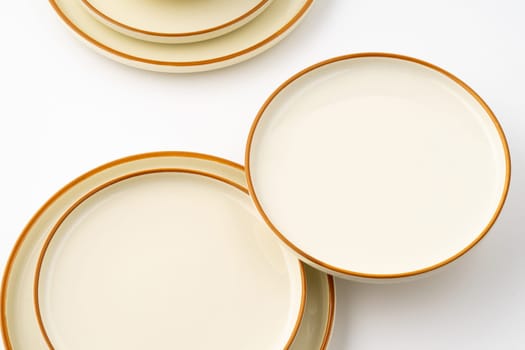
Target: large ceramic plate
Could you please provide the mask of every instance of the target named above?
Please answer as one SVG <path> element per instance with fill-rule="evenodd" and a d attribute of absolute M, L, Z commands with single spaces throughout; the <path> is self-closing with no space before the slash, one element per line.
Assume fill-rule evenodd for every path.
<path fill-rule="evenodd" d="M 244 25 L 259 14 L 270 4 L 271 0 L 253 0 L 233 1 L 229 0 L 185 1 L 155 1 L 133 0 L 81 0 L 87 10 L 101 22 L 124 34 L 144 40 L 167 43 L 174 43 L 193 42 L 210 39 L 227 33 Z"/>
<path fill-rule="evenodd" d="M 35 298 L 37 317 L 50 347 L 57 349 L 177 349 L 286 349 L 293 340 L 302 315 L 304 300 L 302 266 L 297 258 L 286 252 L 266 228 L 242 187 L 215 174 L 182 168 L 155 168 L 115 177 L 86 194 L 70 207 L 50 232 L 42 249 L 35 276 Z"/>
<path fill-rule="evenodd" d="M 141 155 L 123 159 L 98 168 L 72 182 L 50 199 L 30 222 L 17 243 L 8 263 L 4 276 L 1 299 L 1 320 L 3 337 L 7 349 L 45 349 L 49 348 L 39 328 L 33 302 L 33 279 L 40 252 L 45 243 L 46 237 L 53 229 L 64 213 L 82 198 L 97 188 L 113 179 L 139 172 L 150 172 L 155 169 L 182 169 L 216 175 L 241 188 L 244 186 L 243 169 L 236 164 L 213 157 L 196 154 L 172 152 L 157 153 Z M 328 341 L 334 314 L 334 298 L 333 281 L 324 274 L 310 269 L 306 269 L 307 301 L 297 335 L 290 349 L 324 349 Z M 151 322 L 155 322 L 154 311 L 145 314 Z M 72 282 L 76 283 L 85 277 L 79 272 Z M 179 285 L 187 291 L 193 287 L 186 282 Z M 177 267 L 171 266 L 174 278 L 183 277 L 177 274 Z M 244 193 L 236 187 L 232 187 L 233 193 Z M 217 186 L 232 186 L 220 181 Z M 121 252 L 130 246 L 123 244 Z M 308 344 L 308 347 L 298 347 L 298 344 Z M 205 176 L 204 180 L 217 181 Z M 129 278 L 135 274 L 130 270 Z M 130 293 L 138 293 L 141 291 L 130 291 Z M 113 325 L 112 330 L 120 328 Z M 148 266 L 146 259 L 143 267 Z M 99 292 L 94 291 L 93 298 Z M 177 317 L 173 314 L 171 321 Z M 158 264 L 157 268 L 165 268 Z M 216 325 L 221 328 L 220 322 Z M 64 286 L 58 285 L 59 289 Z"/>
<path fill-rule="evenodd" d="M 494 223 L 504 203 L 510 181 L 510 157 L 503 131 L 491 110 L 474 91 L 456 77 L 433 65 L 416 59 L 392 54 L 365 53 L 340 57 L 319 63 L 295 75 L 277 89 L 261 108 L 250 133 L 246 153 L 248 184 L 257 207 L 277 235 L 305 261 L 321 269 L 349 278 L 388 279 L 418 275 L 449 263 L 467 251 L 481 239 Z"/>
<path fill-rule="evenodd" d="M 95 19 L 82 5 L 80 0 L 50 0 L 53 7 L 66 24 L 81 38 L 102 54 L 117 61 L 134 67 L 163 72 L 194 72 L 215 69 L 234 64 L 250 58 L 274 45 L 293 29 L 303 17 L 312 4 L 313 0 L 273 0 L 266 10 L 244 26 L 234 31 L 216 38 L 196 43 L 180 44 L 161 44 L 144 41 L 127 36 L 113 30 Z"/>

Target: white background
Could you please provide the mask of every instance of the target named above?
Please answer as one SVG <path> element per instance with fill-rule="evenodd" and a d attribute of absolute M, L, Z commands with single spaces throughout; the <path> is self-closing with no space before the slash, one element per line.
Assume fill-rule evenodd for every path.
<path fill-rule="evenodd" d="M 337 318 L 330 350 L 426 349 L 525 349 L 525 4 L 520 0 L 443 0 L 439 1 L 401 0 L 317 0 L 301 25 L 279 45 L 250 61 L 218 71 L 187 75 L 158 74 L 129 68 L 97 55 L 73 37 L 45 0 L 3 1 L 0 13 L 1 46 L 0 105 L 0 262 L 3 267 L 18 235 L 32 215 L 49 197 L 66 183 L 92 168 L 114 159 L 133 154 L 159 150 L 188 150 L 213 154 L 242 163 L 246 137 L 255 114 L 268 95 L 289 76 L 306 66 L 336 55 L 364 51 L 388 51 L 415 56 L 443 67 L 466 81 L 486 100 L 500 120 L 509 140 L 513 162 L 513 178 L 508 200 L 498 222 L 489 234 L 471 253 L 440 273 L 418 281 L 389 285 L 372 285 L 337 280 Z"/>

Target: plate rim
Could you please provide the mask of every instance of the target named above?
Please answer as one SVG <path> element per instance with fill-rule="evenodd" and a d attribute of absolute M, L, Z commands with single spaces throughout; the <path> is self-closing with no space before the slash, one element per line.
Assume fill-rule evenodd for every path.
<path fill-rule="evenodd" d="M 245 167 L 233 161 L 219 157 L 202 153 L 183 151 L 157 151 L 151 152 L 136 154 L 130 156 L 122 157 L 98 166 L 86 172 L 67 183 L 46 200 L 31 217 L 22 230 L 15 242 L 11 250 L 4 268 L 0 288 L 0 331 L 2 338 L 2 342 L 7 350 L 14 350 L 10 337 L 6 311 L 8 302 L 7 297 L 9 282 L 12 276 L 14 264 L 25 242 L 27 237 L 38 221 L 47 211 L 56 202 L 76 186 L 88 179 L 114 167 L 136 161 L 167 157 L 186 158 L 202 160 L 213 162 L 231 167 L 244 172 Z M 320 350 L 325 350 L 329 342 L 333 328 L 335 318 L 336 306 L 334 278 L 328 274 L 326 275 L 329 285 L 328 316 L 324 334 Z"/>
<path fill-rule="evenodd" d="M 256 5 L 240 15 L 232 19 L 218 25 L 203 29 L 185 32 L 159 32 L 143 29 L 129 25 L 112 17 L 94 5 L 91 0 L 80 0 L 92 13 L 94 15 L 100 17 L 100 19 L 107 21 L 120 28 L 140 34 L 151 36 L 155 36 L 163 38 L 184 38 L 204 35 L 213 33 L 222 30 L 227 30 L 231 26 L 233 30 L 236 25 L 240 25 L 245 20 L 249 20 L 250 17 L 257 15 L 259 11 L 264 9 L 264 7 L 270 4 L 272 0 L 258 0 Z"/>
<path fill-rule="evenodd" d="M 329 344 L 334 325 L 336 308 L 336 298 L 335 281 L 333 276 L 329 274 L 326 274 L 328 285 L 329 301 L 328 305 L 329 307 L 327 319 L 327 323 L 325 331 L 323 335 L 323 339 L 319 350 L 326 350 Z M 319 270 L 318 270 L 320 273 L 325 273 Z"/>
<path fill-rule="evenodd" d="M 267 38 L 239 51 L 218 57 L 203 60 L 189 61 L 167 61 L 151 59 L 135 56 L 112 48 L 93 38 L 82 30 L 71 20 L 65 14 L 55 0 L 49 0 L 52 7 L 66 25 L 84 40 L 88 43 L 108 54 L 114 55 L 119 58 L 131 61 L 137 63 L 149 64 L 154 66 L 175 67 L 196 67 L 227 62 L 231 60 L 237 59 L 251 53 L 255 53 L 260 49 L 281 37 L 296 24 L 302 19 L 315 0 L 304 0 L 304 3 L 298 12 L 282 27 Z M 81 1 L 79 0 L 68 0 L 71 1 Z"/>
<path fill-rule="evenodd" d="M 248 189 L 254 203 L 261 216 L 277 237 L 293 251 L 305 262 L 330 273 L 334 273 L 341 277 L 377 280 L 397 279 L 417 276 L 437 269 L 454 261 L 469 251 L 485 236 L 495 223 L 504 205 L 509 191 L 511 175 L 511 158 L 508 143 L 500 122 L 487 104 L 472 88 L 456 76 L 444 69 L 426 61 L 406 55 L 386 52 L 362 52 L 333 57 L 314 64 L 300 71 L 289 78 L 275 89 L 260 108 L 250 128 L 245 149 L 245 171 Z M 334 63 L 359 58 L 382 58 L 395 59 L 418 64 L 437 72 L 450 79 L 474 98 L 489 116 L 497 132 L 502 145 L 505 162 L 505 177 L 503 189 L 496 209 L 484 229 L 476 236 L 474 240 L 454 255 L 433 265 L 411 271 L 396 273 L 370 273 L 354 271 L 335 266 L 316 258 L 302 250 L 286 238 L 284 234 L 277 229 L 263 209 L 254 188 L 253 184 L 250 158 L 253 140 L 257 127 L 265 112 L 276 96 L 301 77 L 321 67 Z"/>

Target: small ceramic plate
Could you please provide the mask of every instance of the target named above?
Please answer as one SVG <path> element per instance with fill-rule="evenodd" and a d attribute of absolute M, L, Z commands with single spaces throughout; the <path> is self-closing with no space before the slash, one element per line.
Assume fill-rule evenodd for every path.
<path fill-rule="evenodd" d="M 253 0 L 233 1 L 229 0 L 195 1 L 155 1 L 133 0 L 81 0 L 87 10 L 101 22 L 122 33 L 143 40 L 166 43 L 174 43 L 195 42 L 210 39 L 227 33 L 247 23 L 258 15 L 270 4 L 271 0 Z"/>
<path fill-rule="evenodd" d="M 510 177 L 510 156 L 503 132 L 492 111 L 474 91 L 456 77 L 433 65 L 416 59 L 392 54 L 364 53 L 335 58 L 315 65 L 295 75 L 277 89 L 261 108 L 250 132 L 246 153 L 248 184 L 257 207 L 274 232 L 306 262 L 342 277 L 385 279 L 413 276 L 447 264 L 467 251 L 481 239 L 493 224 L 503 205 L 508 189 Z"/>
<path fill-rule="evenodd" d="M 304 16 L 314 0 L 273 0 L 266 10 L 251 21 L 234 31 L 216 38 L 195 43 L 179 44 L 163 44 L 148 42 L 124 35 L 103 24 L 90 15 L 79 0 L 50 0 L 51 4 L 62 19 L 78 36 L 99 52 L 108 57 L 125 64 L 139 68 L 164 72 L 193 72 L 210 70 L 225 67 L 248 59 L 269 48 L 285 37 L 299 22 Z"/>
<path fill-rule="evenodd" d="M 75 328 L 82 338 L 87 331 L 102 336 L 105 330 L 99 330 L 100 322 L 104 323 L 106 317 L 121 317 L 144 308 L 142 318 L 128 319 L 111 326 L 110 338 L 98 337 L 97 349 L 110 346 L 109 342 L 124 326 L 135 327 L 146 321 L 150 322 L 137 334 L 125 333 L 124 344 L 131 338 L 140 338 L 136 344 L 158 345 L 159 338 L 165 339 L 178 330 L 169 329 L 177 326 L 185 308 L 192 309 L 187 321 L 209 306 L 206 316 L 199 320 L 190 332 L 199 332 L 201 338 L 206 332 L 206 325 L 213 325 L 213 333 L 222 328 L 228 328 L 227 332 L 234 332 L 230 317 L 235 317 L 235 306 L 230 304 L 224 314 L 218 315 L 210 312 L 215 301 L 226 302 L 221 296 L 221 291 L 228 287 L 220 284 L 212 285 L 215 278 L 225 282 L 229 277 L 222 272 L 212 275 L 220 261 L 206 262 L 208 255 L 200 261 L 204 264 L 192 266 L 190 261 L 184 261 L 185 266 L 169 264 L 179 247 L 151 247 L 152 242 L 145 241 L 143 246 L 129 254 L 140 235 L 157 235 L 151 225 L 142 230 L 137 226 L 124 233 L 120 245 L 114 246 L 112 259 L 108 253 L 112 240 L 98 242 L 102 244 L 92 257 L 94 265 L 100 267 L 105 257 L 109 261 L 106 267 L 112 271 L 101 271 L 98 277 L 90 274 L 88 270 L 95 271 L 93 266 L 80 266 L 76 272 L 72 271 L 73 279 L 49 286 L 51 298 L 42 303 L 51 307 L 54 293 L 74 291 L 87 296 L 82 304 L 77 304 L 75 311 L 64 309 L 64 305 L 54 305 L 58 308 L 48 310 L 55 325 L 68 328 L 62 334 L 56 327 L 50 333 L 65 341 Z M 69 218 L 96 196 L 93 191 L 109 181 L 133 174 L 144 173 L 113 184 L 129 186 L 126 181 L 147 180 L 148 176 L 168 175 L 198 176 L 206 188 L 209 184 L 221 193 L 230 192 L 228 208 L 235 207 L 241 201 L 239 194 L 247 198 L 244 192 L 245 181 L 243 168 L 233 163 L 218 158 L 191 153 L 163 152 L 135 156 L 116 161 L 96 169 L 69 184 L 50 199 L 28 224 L 13 250 L 4 275 L 0 301 L 0 320 L 3 338 L 7 349 L 49 349 L 45 339 L 40 330 L 33 301 L 34 275 L 41 250 L 49 233 L 64 216 L 64 212 L 73 207 L 82 197 L 87 199 L 69 214 Z M 325 274 L 305 268 L 307 301 L 295 339 L 290 349 L 324 349 L 329 339 L 334 312 L 334 292 L 332 279 Z M 140 276 L 145 284 L 134 283 L 134 288 L 124 291 L 112 300 L 96 299 L 105 293 L 111 297 L 107 289 L 111 285 L 117 289 L 122 286 L 114 286 L 117 280 L 124 283 L 136 282 Z M 178 296 L 181 292 L 188 294 L 185 305 L 170 315 L 169 322 L 158 323 L 165 310 L 159 307 L 171 307 L 178 301 L 165 296 Z M 60 248 L 64 254 L 53 254 L 53 258 L 74 259 L 68 252 L 72 253 L 74 238 L 70 237 L 62 241 L 65 245 Z M 267 279 L 287 257 L 281 254 L 278 248 L 272 252 L 283 259 L 272 262 L 267 274 L 256 277 Z M 124 226 L 131 221 L 145 217 L 143 211 L 122 217 L 113 217 L 109 222 L 121 221 Z M 206 269 L 207 276 L 198 278 L 181 271 L 182 267 L 193 270 Z M 76 251 L 86 259 L 90 259 L 86 253 L 95 246 L 97 231 L 93 231 L 94 239 L 88 241 L 85 251 Z M 60 312 L 73 312 L 74 325 L 59 318 Z M 170 172 L 174 169 L 184 169 L 191 172 L 213 174 L 212 178 L 194 174 Z M 282 271 L 282 276 L 288 276 L 298 269 L 296 264 L 285 264 L 289 270 Z M 204 293 L 200 287 L 205 282 L 209 288 L 206 297 L 197 301 L 194 296 Z M 110 278 L 96 288 L 88 282 L 104 276 Z M 132 298 L 148 294 L 155 297 L 142 304 Z M 256 243 L 260 247 L 265 247 L 269 242 L 264 234 L 259 236 Z M 106 198 L 111 202 L 126 193 L 117 190 Z M 252 221 L 250 233 L 254 234 L 261 229 L 257 219 Z M 156 198 L 150 202 L 142 202 L 143 206 L 160 208 Z M 236 214 L 221 207 L 218 212 L 236 216 L 236 223 L 242 226 L 244 221 L 238 222 Z M 205 240 L 199 250 L 204 253 L 211 247 Z M 244 321 L 255 326 L 260 320 L 254 322 L 252 313 Z M 257 269 L 270 260 L 269 256 L 258 261 Z M 64 270 L 64 266 L 50 266 L 60 275 Z M 267 329 L 251 330 L 247 332 L 256 334 L 267 333 Z M 76 296 L 64 295 L 64 301 L 69 303 Z M 175 284 L 181 289 L 173 291 L 165 287 Z M 263 302 L 267 296 L 258 294 L 257 302 Z M 97 193 L 104 195 L 104 191 L 115 189 L 112 185 Z M 250 200 L 241 207 L 249 212 Z M 166 214 L 177 219 L 177 210 Z M 274 328 L 275 319 L 272 314 L 270 329 Z M 250 305 L 251 311 L 255 312 L 259 305 Z M 156 332 L 154 339 L 148 337 L 148 333 Z M 246 276 L 247 280 L 257 283 L 253 277 Z M 285 327 L 279 330 L 280 335 L 286 332 Z M 178 231 L 172 231 L 174 236 L 182 234 Z M 294 299 L 293 290 L 287 298 Z M 246 336 L 235 332 L 237 338 Z M 311 344 L 299 348 L 297 344 Z M 237 245 L 230 241 L 232 250 Z M 202 225 L 196 219 L 192 224 Z M 87 318 L 80 319 L 78 312 Z M 100 309 L 103 303 L 108 309 Z M 269 293 L 275 297 L 273 288 Z M 80 324 L 88 328 L 79 329 Z M 232 255 L 232 260 L 240 256 Z M 108 203 L 100 202 L 101 207 Z M 140 198 L 128 198 L 132 201 Z M 94 207 L 95 213 L 100 208 Z M 215 234 L 219 232 L 214 226 Z M 108 238 L 115 233 L 110 232 Z"/>

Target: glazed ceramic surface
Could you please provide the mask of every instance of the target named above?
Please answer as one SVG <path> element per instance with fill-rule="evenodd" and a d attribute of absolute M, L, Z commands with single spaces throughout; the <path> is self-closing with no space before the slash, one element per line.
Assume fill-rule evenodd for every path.
<path fill-rule="evenodd" d="M 137 39 L 120 33 L 103 24 L 97 20 L 83 7 L 80 0 L 50 0 L 55 10 L 73 32 L 103 55 L 125 64 L 139 68 L 164 72 L 195 72 L 220 68 L 237 63 L 252 57 L 274 45 L 293 29 L 303 17 L 312 4 L 313 0 L 275 0 L 257 17 L 245 25 L 234 31 L 216 38 L 195 43 L 179 44 L 160 44 Z"/>
<path fill-rule="evenodd" d="M 472 247 L 490 228 L 500 211 L 507 193 L 510 176 L 510 163 L 507 145 L 502 130 L 490 109 L 469 87 L 448 73 L 427 63 L 398 55 L 369 53 L 353 55 L 332 59 L 309 68 L 290 79 L 269 98 L 260 111 L 249 137 L 246 157 L 249 186 L 259 210 L 277 235 L 304 260 L 317 267 L 350 278 L 394 278 L 411 276 L 432 270 L 453 260 Z"/>
<path fill-rule="evenodd" d="M 156 0 L 152 1 L 136 0 L 115 0 L 111 1 L 97 0 L 81 0 L 89 12 L 103 23 L 124 34 L 133 36 L 139 39 L 167 43 L 193 42 L 210 39 L 227 33 L 245 24 L 258 15 L 270 4 L 271 0 L 249 0 L 237 1 L 223 0 L 173 1 Z"/>
<path fill-rule="evenodd" d="M 211 185 L 221 192 L 232 190 L 230 200 L 238 203 L 238 193 L 247 196 L 239 189 L 244 186 L 244 173 L 242 167 L 217 158 L 196 154 L 172 152 L 166 152 L 131 157 L 108 164 L 81 177 L 65 187 L 46 203 L 30 222 L 20 238 L 13 252 L 7 267 L 2 287 L 1 308 L 2 332 L 7 349 L 47 349 L 46 341 L 39 328 L 33 302 L 33 279 L 40 253 L 48 235 L 67 209 L 74 205 L 78 200 L 102 185 L 113 179 L 139 172 L 148 172 L 143 176 L 129 177 L 130 181 L 141 179 L 147 182 L 149 176 L 179 175 L 186 176 L 201 176 L 181 173 L 164 172 L 150 173 L 154 169 L 183 169 L 215 174 L 239 187 L 205 176 L 200 178 L 205 186 Z M 170 254 L 165 254 L 163 259 L 160 255 L 167 252 L 169 248 L 154 247 L 159 254 L 146 253 L 153 243 L 144 241 L 144 245 L 132 253 L 137 255 L 125 257 L 140 235 L 123 240 L 113 253 L 113 257 L 106 267 L 111 270 L 122 268 L 121 273 L 110 276 L 123 283 L 129 283 L 141 276 L 151 283 L 139 285 L 118 295 L 117 299 L 108 306 L 109 300 L 101 300 L 109 307 L 103 310 L 99 309 L 100 305 L 90 304 L 104 293 L 108 293 L 100 284 L 97 288 L 83 283 L 95 277 L 85 271 L 100 265 L 107 247 L 103 244 L 94 256 L 94 266 L 85 266 L 83 271 L 72 272 L 73 280 L 49 287 L 54 292 L 84 285 L 85 289 L 77 290 L 81 294 L 91 290 L 92 292 L 83 303 L 77 305 L 77 311 L 85 313 L 89 307 L 93 312 L 83 320 L 79 320 L 77 315 L 71 315 L 74 319 L 87 327 L 83 331 L 74 326 L 80 334 L 98 327 L 106 316 L 113 317 L 117 314 L 131 313 L 147 306 L 147 310 L 144 314 L 150 323 L 140 331 L 145 340 L 147 334 L 159 320 L 158 316 L 164 312 L 154 306 L 168 307 L 178 301 L 165 298 L 166 286 L 176 283 L 179 289 L 173 293 L 202 293 L 197 286 L 207 280 L 208 293 L 203 300 L 196 300 L 194 294 L 189 295 L 186 301 L 192 313 L 202 310 L 202 304 L 210 306 L 221 294 L 221 289 L 228 288 L 221 284 L 211 287 L 213 278 L 220 278 L 223 285 L 228 278 L 222 270 L 217 277 L 209 276 L 201 277 L 202 281 L 195 281 L 195 277 L 180 271 L 181 265 L 163 265 L 174 257 Z M 306 269 L 308 299 L 297 335 L 291 349 L 299 349 L 296 344 L 311 344 L 306 349 L 324 349 L 330 334 L 334 310 L 334 298 L 333 281 L 323 273 Z M 167 327 L 172 327 L 177 324 L 177 317 L 187 305 L 182 305 L 180 311 L 170 314 L 169 323 L 156 327 L 161 339 Z M 212 322 L 213 314 L 207 314 L 193 330 L 205 335 L 205 325 Z M 214 323 L 214 330 L 226 326 L 227 321 L 235 307 L 231 305 L 227 315 Z M 120 332 L 125 324 L 135 327 L 129 319 L 110 326 L 113 332 Z M 68 258 L 69 246 L 73 241 L 71 237 L 63 240 L 66 255 L 52 255 L 56 257 Z M 195 272 L 205 264 L 208 272 L 212 271 L 217 261 L 192 267 Z M 54 305 L 59 308 L 48 310 L 58 317 L 61 312 L 69 313 L 60 305 Z M 256 232 L 260 224 L 255 219 L 252 223 L 250 234 Z M 147 297 L 143 304 L 131 297 L 143 294 Z M 110 345 L 100 338 L 96 348 L 103 348 Z M 50 267 L 61 273 L 69 273 L 59 265 Z M 150 235 L 156 235 L 151 226 L 141 232 Z M 69 330 L 65 333 L 55 334 L 59 339 L 67 339 Z M 113 200 L 123 193 L 117 190 L 108 200 Z M 263 234 L 257 244 L 264 246 L 267 242 Z M 134 220 L 130 215 L 115 220 L 121 221 Z M 142 203 L 148 206 L 158 206 L 156 201 Z M 116 281 L 110 280 L 103 285 L 107 288 Z M 43 305 L 53 305 L 51 296 Z M 149 347 L 159 340 L 149 338 Z M 239 204 L 248 211 L 249 204 Z M 181 248 L 171 247 L 171 254 Z M 150 293 L 156 294 L 154 299 L 146 296 Z M 71 300 L 74 296 L 66 295 L 65 300 Z M 292 271 L 296 268 L 294 263 L 289 266 Z M 86 258 L 85 251 L 77 252 Z M 93 247 L 93 240 L 85 248 Z M 91 319 L 93 323 L 86 324 L 86 319 Z M 287 298 L 295 299 L 292 292 Z M 291 271 L 281 271 L 285 276 Z M 176 217 L 176 213 L 170 213 L 170 217 Z M 144 217 L 141 213 L 137 213 L 137 217 Z M 247 324 L 252 316 L 244 320 Z M 133 333 L 125 337 L 136 337 Z M 139 228 L 133 227 L 128 233 Z M 219 301 L 224 302 L 230 295 Z M 134 320 L 139 324 L 143 319 Z M 52 321 L 62 321 L 53 317 Z M 265 258 L 258 264 L 264 264 Z M 271 266 L 270 271 L 278 266 Z M 115 334 L 108 334 L 112 339 Z M 154 281 L 156 275 L 160 280 Z M 66 323 L 62 326 L 72 327 Z M 127 207 L 131 203 L 123 203 Z M 290 259 L 283 255 L 284 260 Z M 101 277 L 107 272 L 102 271 Z M 116 291 L 122 286 L 116 286 Z M 143 262 L 138 266 L 137 261 Z M 130 269 L 135 265 L 136 270 Z"/>
<path fill-rule="evenodd" d="M 112 180 L 81 201 L 53 230 L 43 251 L 41 267 L 37 270 L 36 295 L 43 326 L 53 347 L 60 349 L 142 349 L 146 348 L 243 349 L 284 349 L 292 338 L 301 313 L 302 285 L 300 264 L 294 256 L 286 253 L 260 220 L 246 193 L 230 184 L 202 173 L 190 173 L 185 170 L 155 169 L 151 172 L 140 172 Z"/>

